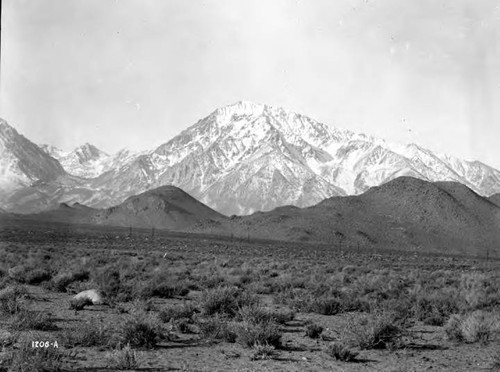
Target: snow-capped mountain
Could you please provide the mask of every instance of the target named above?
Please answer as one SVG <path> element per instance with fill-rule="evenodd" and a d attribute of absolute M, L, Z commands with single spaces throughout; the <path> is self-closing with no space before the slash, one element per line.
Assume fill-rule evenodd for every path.
<path fill-rule="evenodd" d="M 68 153 L 57 147 L 49 144 L 39 144 L 40 149 L 47 153 L 49 155 L 58 160 L 63 157 L 68 155 Z"/>
<path fill-rule="evenodd" d="M 42 150 L 59 161 L 68 174 L 84 178 L 94 178 L 108 170 L 107 166 L 110 156 L 93 145 L 86 143 L 69 152 L 65 152 L 58 148 L 53 146 L 44 144 L 40 146 Z"/>
<path fill-rule="evenodd" d="M 48 154 L 59 161 L 67 173 L 79 177 L 88 179 L 95 178 L 110 170 L 117 169 L 129 162 L 141 154 L 127 149 L 123 149 L 112 155 L 109 155 L 92 144 L 86 143 L 69 152 L 66 152 L 54 146 L 44 144 L 39 147 Z"/>
<path fill-rule="evenodd" d="M 213 208 L 225 214 L 247 214 L 259 210 L 269 210 L 282 205 L 290 204 L 302 207 L 313 205 L 326 198 L 337 195 L 356 194 L 366 191 L 369 187 L 379 185 L 400 176 L 407 175 L 430 181 L 449 180 L 461 182 L 482 194 L 487 195 L 500 191 L 500 172 L 481 163 L 464 161 L 444 155 L 437 154 L 413 144 L 407 146 L 387 143 L 383 140 L 341 129 L 333 128 L 300 114 L 265 105 L 246 102 L 239 102 L 215 111 L 155 150 L 141 154 L 123 166 L 112 169 L 92 183 L 92 188 L 111 189 L 107 199 L 121 201 L 125 197 L 159 186 L 169 184 L 179 187 Z"/>
<path fill-rule="evenodd" d="M 486 196 L 500 192 L 500 171 L 481 163 L 466 161 L 429 151 L 414 144 L 408 145 L 391 144 L 383 140 L 322 124 L 306 116 L 279 108 L 248 102 L 239 102 L 216 110 L 156 149 L 140 153 L 132 153 L 124 150 L 112 156 L 108 156 L 90 145 L 83 149 L 64 155 L 56 149 L 45 150 L 59 159 L 68 173 L 88 178 L 64 183 L 64 186 L 44 185 L 45 189 L 37 189 L 47 200 L 77 202 L 95 207 L 107 207 L 123 202 L 127 197 L 164 185 L 172 185 L 180 188 L 216 210 L 227 215 L 251 213 L 260 210 L 268 210 L 287 204 L 303 207 L 312 205 L 332 196 L 358 194 L 400 176 L 412 176 L 429 181 L 457 181 Z"/>
<path fill-rule="evenodd" d="M 0 118 L 0 200 L 3 200 L 5 195 L 10 191 L 30 186 L 37 182 L 50 182 L 56 180 L 66 174 L 59 162 L 44 152 L 36 145 L 20 134 L 5 121 Z"/>
<path fill-rule="evenodd" d="M 113 192 L 124 191 L 132 195 L 147 189 L 169 184 L 179 187 L 213 208 L 226 214 L 245 214 L 260 210 L 268 210 L 283 204 L 306 206 L 312 205 L 332 195 L 345 195 L 343 190 L 329 183 L 309 166 L 307 162 L 321 162 L 329 158 L 329 154 L 319 147 L 335 139 L 341 140 L 348 134 L 332 131 L 326 126 L 306 117 L 285 112 L 284 110 L 245 102 L 241 102 L 218 110 L 155 150 L 138 157 L 124 167 L 108 172 L 93 183 L 94 189 L 112 185 Z"/>

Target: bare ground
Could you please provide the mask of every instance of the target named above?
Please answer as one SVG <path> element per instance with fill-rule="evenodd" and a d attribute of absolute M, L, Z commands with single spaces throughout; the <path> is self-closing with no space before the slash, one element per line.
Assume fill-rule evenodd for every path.
<path fill-rule="evenodd" d="M 203 338 L 197 333 L 183 333 L 171 327 L 168 337 L 152 348 L 137 350 L 139 371 L 429 371 L 485 371 L 491 369 L 500 350 L 499 328 L 494 328 L 488 342 L 459 342 L 448 339 L 443 326 L 426 325 L 421 321 L 413 321 L 405 330 L 402 345 L 392 350 L 357 349 L 358 355 L 353 362 L 345 362 L 334 359 L 324 351 L 331 342 L 340 341 L 349 322 L 357 321 L 361 316 L 360 312 L 347 312 L 331 315 L 297 311 L 293 320 L 279 326 L 282 332 L 281 346 L 266 360 L 251 360 L 254 350 L 235 343 Z M 137 261 L 167 262 L 162 268 L 174 268 L 192 261 L 191 268 L 209 263 L 220 268 L 231 267 L 233 261 L 267 264 L 280 275 L 290 275 L 287 265 L 302 265 L 312 270 L 330 265 L 336 269 L 344 267 L 368 267 L 374 270 L 388 269 L 403 273 L 411 271 L 431 272 L 437 270 L 455 273 L 481 272 L 486 274 L 498 272 L 499 262 L 443 256 L 428 256 L 398 252 L 342 251 L 335 247 L 293 244 L 218 240 L 214 238 L 169 234 L 150 236 L 148 231 L 136 231 L 129 237 L 127 229 L 95 229 L 88 227 L 62 229 L 58 226 L 4 226 L 0 233 L 0 252 L 6 272 L 14 256 L 18 255 L 19 263 L 34 251 L 46 253 L 59 263 L 65 260 L 69 263 L 86 256 L 88 260 L 100 255 L 117 262 L 122 256 Z M 49 331 L 22 330 L 15 344 L 4 347 L 0 355 L 0 370 L 7 367 L 9 355 L 34 341 L 57 341 L 59 348 L 65 354 L 63 369 L 78 371 L 105 371 L 114 370 L 109 361 L 110 349 L 105 347 L 85 347 L 65 345 L 64 330 L 71 329 L 78 331 L 80 326 L 90 320 L 97 320 L 107 325 L 119 324 L 128 314 L 122 309 L 128 306 L 93 305 L 76 312 L 68 307 L 73 294 L 57 292 L 43 285 L 24 284 L 30 297 L 29 308 L 47 314 L 53 319 L 57 329 Z M 151 298 L 152 313 L 169 305 L 193 303 L 197 307 L 203 288 L 172 298 Z M 260 301 L 270 310 L 289 309 L 272 294 L 259 293 Z M 314 323 L 325 328 L 321 337 L 315 340 L 305 336 L 306 325 Z M 0 321 L 0 328 L 12 332 L 8 317 L 4 316 Z M 11 284 L 10 278 L 4 278 L 4 287 Z M 494 304 L 492 312 L 498 312 L 498 304 Z M 251 264 L 244 267 L 252 270 Z"/>

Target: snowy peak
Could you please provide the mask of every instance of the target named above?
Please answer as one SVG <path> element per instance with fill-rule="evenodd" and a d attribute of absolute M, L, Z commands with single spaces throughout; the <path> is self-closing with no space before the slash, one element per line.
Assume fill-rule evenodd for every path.
<path fill-rule="evenodd" d="M 46 153 L 56 159 L 59 160 L 64 157 L 68 155 L 68 153 L 57 147 L 52 145 L 44 144 L 39 145 L 39 147 Z"/>
<path fill-rule="evenodd" d="M 306 116 L 272 106 L 245 101 L 241 101 L 234 104 L 217 109 L 208 116 L 182 132 L 170 141 L 158 147 L 154 152 L 164 157 L 165 162 L 169 165 L 177 163 L 194 151 L 204 151 L 214 144 L 224 142 L 233 142 L 236 152 L 249 151 L 266 143 L 270 144 L 282 140 L 294 146 L 314 148 L 325 147 L 347 141 L 356 138 L 367 141 L 369 137 L 362 135 L 356 135 L 348 130 L 338 129 L 333 129 Z"/>
<path fill-rule="evenodd" d="M 68 153 L 49 146 L 43 148 L 47 153 L 59 160 L 69 174 L 81 177 L 79 186 L 72 187 L 65 185 L 66 189 L 57 188 L 57 201 L 75 201 L 94 207 L 104 208 L 119 204 L 127 198 L 164 185 L 172 185 L 180 188 L 217 211 L 227 215 L 252 213 L 256 211 L 267 211 L 283 205 L 310 206 L 332 196 L 356 195 L 402 176 L 410 176 L 426 181 L 454 181 L 465 185 L 480 195 L 488 196 L 500 192 L 500 171 L 478 162 L 470 162 L 430 151 L 415 144 L 393 144 L 384 140 L 327 125 L 301 114 L 278 107 L 246 101 L 240 101 L 214 111 L 167 142 L 154 149 L 140 153 L 123 150 L 111 156 L 87 143 Z M 0 123 L 1 137 L 14 137 L 15 131 Z M 52 201 L 56 192 L 39 191 L 43 197 Z"/>
<path fill-rule="evenodd" d="M 78 161 L 82 164 L 92 161 L 98 160 L 102 158 L 107 158 L 109 155 L 95 147 L 96 146 L 86 143 L 78 147 L 72 152 L 78 159 Z"/>
<path fill-rule="evenodd" d="M 65 171 L 58 161 L 46 153 L 35 144 L 20 134 L 4 120 L 0 118 L 0 191 L 7 191 L 22 187 L 27 187 L 38 181 L 49 182 L 54 180 L 61 176 L 65 175 Z"/>
<path fill-rule="evenodd" d="M 322 123 L 316 121 L 308 117 L 283 108 L 245 101 L 239 101 L 237 103 L 218 109 L 211 114 L 207 119 L 211 119 L 221 128 L 232 126 L 244 127 L 249 125 L 254 130 L 269 130 L 270 127 L 277 130 L 289 139 L 295 139 L 300 138 L 315 145 L 324 144 L 333 140 L 340 141 L 344 141 L 353 137 L 354 133 L 347 130 L 337 129 L 333 129 Z"/>
<path fill-rule="evenodd" d="M 240 116 L 259 115 L 263 113 L 267 106 L 263 104 L 255 103 L 248 101 L 238 101 L 238 102 L 219 108 L 213 112 L 210 116 L 214 116 L 218 118 L 222 122 L 226 122 L 230 121 L 233 116 Z"/>
<path fill-rule="evenodd" d="M 98 176 L 106 170 L 104 163 L 109 160 L 110 156 L 93 145 L 88 143 L 86 143 L 69 152 L 66 152 L 52 145 L 40 145 L 41 149 L 48 154 L 59 161 L 68 174 L 84 178 L 93 178 Z"/>
<path fill-rule="evenodd" d="M 117 201 L 152 188 L 168 184 L 179 187 L 213 208 L 227 215 L 251 213 L 258 210 L 269 210 L 282 205 L 309 206 L 331 196 L 360 194 L 369 189 L 401 176 L 412 176 L 428 181 L 454 181 L 463 183 L 482 195 L 489 195 L 500 191 L 500 172 L 492 168 L 436 154 L 415 144 L 405 145 L 392 144 L 383 140 L 326 125 L 304 115 L 278 107 L 245 101 L 240 101 L 216 110 L 153 151 L 133 157 L 119 167 L 109 168 L 109 172 L 91 185 L 96 189 L 113 189 L 112 198 Z"/>

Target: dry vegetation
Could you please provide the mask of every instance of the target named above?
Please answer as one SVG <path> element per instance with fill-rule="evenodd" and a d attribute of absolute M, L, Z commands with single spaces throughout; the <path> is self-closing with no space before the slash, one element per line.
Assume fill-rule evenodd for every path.
<path fill-rule="evenodd" d="M 5 226 L 0 232 L 0 371 L 112 370 L 259 371 L 387 370 L 396 371 L 433 369 L 455 371 L 500 370 L 500 278 L 498 262 L 439 256 L 421 256 L 405 253 L 341 251 L 335 247 L 276 243 L 229 241 L 183 235 L 148 235 L 146 230 L 127 237 L 127 230 L 78 228 L 66 230 L 60 227 L 26 225 L 21 227 Z M 87 301 L 71 301 L 74 294 L 87 289 L 99 289 L 105 298 L 105 305 L 93 305 Z M 32 348 L 32 341 L 57 341 L 59 347 Z"/>

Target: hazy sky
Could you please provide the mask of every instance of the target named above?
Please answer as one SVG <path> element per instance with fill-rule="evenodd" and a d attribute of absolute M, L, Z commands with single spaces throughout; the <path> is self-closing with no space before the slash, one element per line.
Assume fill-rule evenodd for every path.
<path fill-rule="evenodd" d="M 34 142 L 54 144 L 67 150 L 88 141 L 110 153 L 122 148 L 149 149 L 166 141 L 217 108 L 242 99 L 280 106 L 308 115 L 322 122 L 404 143 L 415 142 L 431 149 L 470 159 L 479 159 L 500 169 L 500 1 L 496 0 L 338 0 L 209 0 L 3 0 L 0 115 Z"/>

